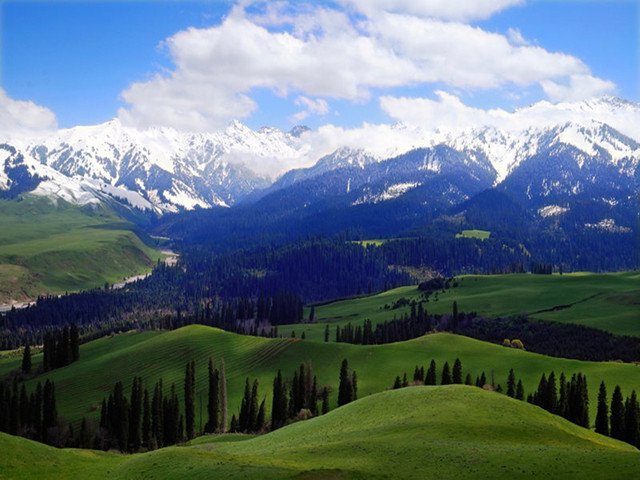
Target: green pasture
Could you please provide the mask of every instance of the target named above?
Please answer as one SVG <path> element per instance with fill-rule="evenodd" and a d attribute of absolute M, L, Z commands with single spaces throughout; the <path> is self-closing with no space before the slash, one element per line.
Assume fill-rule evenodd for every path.
<path fill-rule="evenodd" d="M 77 479 L 206 479 L 211 478 L 246 479 L 295 478 L 299 479 L 404 478 L 474 479 L 481 478 L 511 479 L 538 478 L 567 479 L 600 478 L 627 480 L 635 477 L 640 459 L 640 452 L 633 447 L 583 429 L 532 405 L 474 387 L 449 386 L 445 387 L 412 387 L 371 395 L 319 417 L 291 425 L 260 437 L 224 436 L 201 437 L 189 445 L 167 448 L 147 453 L 126 455 L 74 450 L 59 450 L 0 433 L 0 477 L 9 480 L 56 478 Z"/>
<path fill-rule="evenodd" d="M 115 283 L 126 277 L 147 272 L 162 255 L 141 241 L 134 231 L 134 225 L 123 221 L 105 207 L 78 207 L 59 200 L 54 206 L 49 199 L 28 196 L 20 202 L 0 200 L 0 266 L 0 303 L 26 300 L 45 293 L 54 294 L 102 286 L 106 283 Z"/>
<path fill-rule="evenodd" d="M 97 416 L 102 399 L 107 396 L 117 381 L 123 381 L 128 393 L 134 376 L 141 376 L 148 390 L 162 377 L 166 392 L 173 382 L 182 396 L 185 364 L 194 359 L 196 367 L 196 412 L 200 412 L 200 400 L 206 412 L 207 392 L 207 367 L 209 358 L 225 358 L 229 396 L 229 414 L 238 413 L 246 377 L 259 379 L 261 399 L 267 397 L 267 406 L 270 411 L 273 379 L 279 368 L 288 379 L 301 363 L 311 362 L 319 385 L 331 387 L 330 400 L 332 408 L 336 406 L 340 364 L 347 357 L 350 367 L 357 371 L 359 396 L 363 397 L 390 388 L 396 376 L 406 372 L 411 380 L 415 365 L 427 366 L 431 359 L 435 359 L 439 375 L 446 360 L 452 366 L 456 356 L 461 359 L 464 375 L 471 373 L 473 380 L 484 371 L 488 379 L 505 386 L 509 369 L 514 368 L 517 377 L 522 380 L 527 394 L 536 388 L 541 374 L 555 371 L 557 375 L 563 370 L 568 377 L 580 371 L 587 376 L 591 405 L 592 422 L 595 417 L 595 404 L 599 383 L 604 379 L 611 394 L 616 384 L 620 385 L 625 395 L 629 395 L 632 389 L 640 390 L 640 366 L 613 362 L 588 362 L 550 357 L 479 341 L 461 336 L 443 333 L 429 335 L 409 341 L 377 346 L 362 346 L 286 338 L 272 339 L 237 335 L 205 326 L 193 325 L 173 331 L 161 332 L 130 332 L 103 338 L 81 346 L 79 361 L 68 366 L 28 380 L 27 389 L 31 392 L 37 382 L 48 378 L 55 381 L 58 411 L 72 422 L 77 422 L 84 416 Z M 0 378 L 19 368 L 21 357 L 0 358 Z M 42 354 L 33 356 L 35 369 L 41 365 Z M 200 427 L 200 419 L 197 415 L 196 426 Z"/>
<path fill-rule="evenodd" d="M 526 313 L 532 318 L 579 324 L 601 329 L 619 335 L 640 335 L 640 272 L 632 271 L 612 274 L 580 273 L 557 275 L 512 274 L 506 275 L 468 275 L 456 277 L 457 287 L 431 294 L 429 302 L 424 305 L 428 312 L 436 314 L 450 313 L 456 300 L 459 311 L 474 311 L 481 315 L 496 317 Z M 331 303 L 315 308 L 316 325 L 280 327 L 280 331 L 287 335 L 292 329 L 300 337 L 303 330 L 307 338 L 323 340 L 326 323 L 330 323 L 332 336 L 336 326 L 348 323 L 361 324 L 364 319 L 371 319 L 374 324 L 410 313 L 410 308 L 384 309 L 385 305 L 391 306 L 401 298 L 419 301 L 423 296 L 415 285 L 390 290 L 374 296 Z"/>
<path fill-rule="evenodd" d="M 483 240 L 485 240 L 489 238 L 492 233 L 488 231 L 480 230 L 472 229 L 474 230 L 462 230 L 462 232 L 455 235 L 456 238 L 473 238 Z"/>

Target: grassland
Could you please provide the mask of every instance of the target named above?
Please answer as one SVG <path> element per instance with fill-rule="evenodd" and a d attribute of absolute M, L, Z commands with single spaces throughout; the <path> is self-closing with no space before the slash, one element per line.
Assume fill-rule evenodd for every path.
<path fill-rule="evenodd" d="M 591 478 L 628 479 L 636 476 L 640 453 L 637 449 L 578 427 L 531 405 L 473 387 L 450 386 L 446 387 L 414 387 L 372 395 L 335 410 L 326 415 L 292 425 L 260 437 L 202 437 L 189 446 L 167 448 L 148 453 L 125 456 L 107 453 L 72 450 L 58 450 L 0 433 L 0 475 L 5 479 L 75 478 L 82 479 L 133 479 L 280 478 L 436 478 L 443 479 L 510 478 L 551 478 L 574 479 Z"/>
<path fill-rule="evenodd" d="M 474 379 L 484 371 L 490 380 L 493 374 L 496 383 L 505 384 L 509 369 L 513 367 L 518 378 L 522 379 L 526 392 L 534 391 L 542 373 L 563 371 L 569 376 L 580 371 L 587 376 L 590 397 L 594 406 L 599 384 L 603 379 L 611 390 L 618 383 L 626 396 L 640 385 L 640 366 L 609 362 L 587 362 L 554 358 L 491 344 L 456 335 L 442 333 L 425 336 L 411 341 L 377 346 L 364 346 L 289 339 L 270 339 L 237 335 L 208 327 L 195 325 L 168 332 L 130 332 L 82 344 L 79 362 L 27 381 L 27 387 L 30 392 L 37 382 L 49 378 L 56 382 L 58 411 L 69 420 L 76 422 L 83 416 L 97 416 L 100 403 L 108 395 L 116 381 L 122 380 L 129 392 L 133 376 L 141 376 L 150 390 L 159 378 L 163 378 L 166 387 L 175 382 L 181 392 L 185 365 L 189 361 L 194 360 L 196 365 L 196 412 L 201 398 L 206 412 L 207 390 L 206 370 L 209 358 L 225 358 L 229 392 L 229 413 L 238 413 L 246 377 L 259 379 L 261 396 L 266 396 L 270 403 L 272 382 L 279 368 L 287 378 L 303 362 L 311 361 L 319 384 L 331 386 L 330 403 L 336 405 L 339 370 L 342 359 L 347 358 L 351 367 L 357 371 L 359 396 L 366 396 L 390 388 L 396 376 L 406 372 L 410 377 L 416 365 L 426 365 L 434 358 L 440 371 L 445 361 L 452 363 L 457 356 L 461 359 L 465 376 L 469 372 Z M 19 367 L 21 358 L 0 358 L 0 379 Z M 43 358 L 38 353 L 34 358 L 34 366 L 38 367 Z M 595 419 L 595 407 L 591 407 L 591 417 Z"/>
<path fill-rule="evenodd" d="M 431 313 L 450 313 L 455 300 L 460 311 L 475 311 L 482 315 L 495 317 L 527 313 L 531 318 L 579 324 L 608 331 L 615 334 L 640 336 L 640 272 L 633 271 L 624 273 L 603 274 L 581 273 L 558 275 L 538 275 L 522 274 L 482 276 L 472 275 L 457 277 L 458 287 L 432 294 L 425 308 Z M 302 327 L 298 325 L 280 329 L 286 334 L 293 328 L 299 336 L 304 330 L 307 338 L 322 340 L 326 321 L 333 325 L 343 325 L 349 322 L 360 323 L 367 317 L 375 324 L 409 312 L 409 307 L 394 309 L 384 309 L 385 305 L 391 306 L 401 298 L 419 300 L 423 294 L 414 286 L 394 289 L 374 296 L 337 302 L 317 307 L 314 314 L 318 324 Z"/>
<path fill-rule="evenodd" d="M 114 283 L 130 276 L 148 272 L 150 268 L 162 255 L 143 242 L 135 232 L 135 225 L 123 221 L 106 207 L 78 207 L 59 200 L 53 205 L 49 199 L 28 196 L 20 202 L 0 200 L 0 223 L 3 227 L 0 231 L 0 304 L 28 300 L 44 293 L 55 294 L 102 286 L 106 283 Z"/>
<path fill-rule="evenodd" d="M 460 233 L 456 234 L 455 238 L 474 238 L 482 240 L 485 240 L 489 238 L 492 232 L 482 230 L 478 230 L 474 229 L 475 230 L 464 230 Z"/>

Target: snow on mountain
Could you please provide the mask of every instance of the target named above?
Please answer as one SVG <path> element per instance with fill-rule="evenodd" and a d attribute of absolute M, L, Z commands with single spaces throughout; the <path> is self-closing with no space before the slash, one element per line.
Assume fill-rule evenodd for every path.
<path fill-rule="evenodd" d="M 455 161 L 472 169 L 488 163 L 494 171 L 494 185 L 499 185 L 522 165 L 534 159 L 541 164 L 535 171 L 542 176 L 545 158 L 570 155 L 579 170 L 588 164 L 589 176 L 599 175 L 593 161 L 613 167 L 622 175 L 631 176 L 637 170 L 640 156 L 640 105 L 613 97 L 604 97 L 582 102 L 553 104 L 542 102 L 498 116 L 483 126 L 452 130 L 403 125 L 367 125 L 351 131 L 325 127 L 313 132 L 305 127 L 297 127 L 288 132 L 265 127 L 255 131 L 234 120 L 222 132 L 190 133 L 163 127 L 155 127 L 142 130 L 125 126 L 116 119 L 99 125 L 75 127 L 45 134 L 40 138 L 0 132 L 0 142 L 13 146 L 23 162 L 15 165 L 16 154 L 0 149 L 0 189 L 6 192 L 41 185 L 35 193 L 64 195 L 76 202 L 84 202 L 86 196 L 118 198 L 141 208 L 163 211 L 233 205 L 243 199 L 256 199 L 266 193 L 336 170 L 364 170 L 370 165 L 389 160 L 417 148 L 433 149 L 441 144 L 465 155 L 455 157 Z M 434 174 L 446 171 L 446 158 L 426 158 L 418 168 Z M 563 182 L 563 190 L 580 192 L 586 180 L 573 171 L 571 182 Z M 562 181 L 558 178 L 539 179 L 550 194 Z M 400 184 L 419 182 L 420 173 L 413 180 L 405 174 Z M 535 190 L 543 187 L 528 185 Z M 348 190 L 352 184 L 345 180 Z"/>

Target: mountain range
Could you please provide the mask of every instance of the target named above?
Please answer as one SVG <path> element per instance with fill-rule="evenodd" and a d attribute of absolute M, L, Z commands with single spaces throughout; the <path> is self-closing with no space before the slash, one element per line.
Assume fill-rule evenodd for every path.
<path fill-rule="evenodd" d="M 270 127 L 255 131 L 234 120 L 224 131 L 211 133 L 186 133 L 167 128 L 134 129 L 122 125 L 117 119 L 95 126 L 66 129 L 37 136 L 0 136 L 0 196 L 12 198 L 26 192 L 62 198 L 78 205 L 112 200 L 157 213 L 258 203 L 266 209 L 321 211 L 331 207 L 352 208 L 384 204 L 401 199 L 415 207 L 424 206 L 426 216 L 462 204 L 488 189 L 504 192 L 539 217 L 552 218 L 568 213 L 576 202 L 596 202 L 582 223 L 590 228 L 624 232 L 636 228 L 637 182 L 640 159 L 640 133 L 630 138 L 634 124 L 640 124 L 640 105 L 613 96 L 578 103 L 553 105 L 543 102 L 514 113 L 512 121 L 461 130 L 393 125 L 392 129 L 410 142 L 390 143 L 385 155 L 357 145 L 343 145 L 313 162 L 315 132 L 301 126 L 285 132 Z M 277 171 L 276 165 L 311 164 L 308 168 L 291 169 L 275 179 L 269 172 Z"/>

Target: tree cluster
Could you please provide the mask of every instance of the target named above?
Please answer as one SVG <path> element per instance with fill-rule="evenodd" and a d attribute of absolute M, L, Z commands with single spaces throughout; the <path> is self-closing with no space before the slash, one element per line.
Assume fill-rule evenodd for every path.
<path fill-rule="evenodd" d="M 50 370 L 68 365 L 79 359 L 79 334 L 77 325 L 73 324 L 70 327 L 66 325 L 60 330 L 47 334 L 44 339 L 43 348 L 43 370 L 46 372 Z"/>

